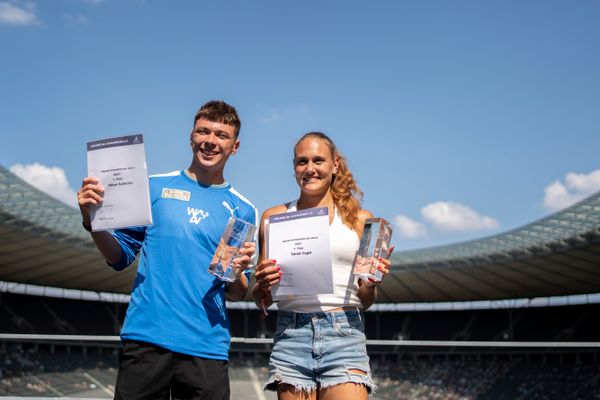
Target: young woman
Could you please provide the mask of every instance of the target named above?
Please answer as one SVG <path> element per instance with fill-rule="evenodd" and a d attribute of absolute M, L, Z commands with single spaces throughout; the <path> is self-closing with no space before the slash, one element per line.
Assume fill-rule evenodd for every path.
<path fill-rule="evenodd" d="M 372 305 L 376 297 L 377 283 L 358 280 L 352 273 L 352 263 L 358 247 L 364 223 L 373 214 L 360 208 L 361 193 L 348 168 L 345 160 L 329 137 L 319 132 L 311 132 L 304 135 L 297 143 L 294 149 L 294 172 L 301 193 L 297 200 L 270 208 L 262 216 L 260 228 L 260 261 L 256 268 L 255 275 L 257 282 L 253 289 L 253 295 L 257 306 L 265 308 L 272 304 L 271 287 L 278 282 L 284 273 L 274 260 L 265 258 L 264 222 L 270 215 L 316 207 L 329 207 L 329 216 L 332 268 L 335 290 L 334 294 L 322 294 L 314 296 L 296 296 L 279 300 L 277 324 L 266 389 L 277 390 L 279 400 L 303 399 L 318 400 L 349 399 L 366 399 L 375 386 L 372 380 L 366 348 L 362 311 Z M 389 272 L 389 260 L 380 259 L 378 268 L 385 275 Z"/>

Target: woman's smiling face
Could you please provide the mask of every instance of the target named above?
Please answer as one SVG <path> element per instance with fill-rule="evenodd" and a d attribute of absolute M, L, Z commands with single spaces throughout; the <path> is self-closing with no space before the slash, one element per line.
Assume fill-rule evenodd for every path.
<path fill-rule="evenodd" d="M 332 150 L 326 140 L 309 136 L 298 143 L 295 149 L 294 166 L 296 180 L 302 192 L 309 194 L 321 194 L 326 192 L 330 188 L 334 175 L 337 170 L 338 162 L 332 154 Z"/>

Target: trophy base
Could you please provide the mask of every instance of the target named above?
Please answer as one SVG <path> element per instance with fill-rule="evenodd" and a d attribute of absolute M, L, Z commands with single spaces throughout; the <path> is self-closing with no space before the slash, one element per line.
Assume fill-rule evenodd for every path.
<path fill-rule="evenodd" d="M 357 255 L 355 263 L 354 271 L 353 273 L 361 279 L 365 281 L 369 281 L 369 280 L 378 282 L 382 280 L 382 273 L 377 268 L 379 262 L 377 257 L 364 257 Z"/>
<path fill-rule="evenodd" d="M 211 268 L 208 269 L 208 272 L 219 279 L 219 280 L 227 282 L 233 282 L 239 279 L 240 275 L 240 272 L 235 270 L 239 270 L 238 268 L 234 268 L 228 267 L 224 272 L 218 271 Z"/>
<path fill-rule="evenodd" d="M 382 279 L 382 273 L 378 271 L 377 272 L 373 274 L 369 273 L 356 273 L 354 274 L 360 278 L 358 279 L 360 279 L 366 282 L 369 281 L 380 282 Z"/>

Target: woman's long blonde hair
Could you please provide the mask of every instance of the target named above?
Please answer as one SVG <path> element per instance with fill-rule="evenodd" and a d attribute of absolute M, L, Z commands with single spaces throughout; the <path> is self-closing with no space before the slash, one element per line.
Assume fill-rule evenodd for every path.
<path fill-rule="evenodd" d="M 337 149 L 333 141 L 325 134 L 321 132 L 309 132 L 302 136 L 297 142 L 294 148 L 294 157 L 295 155 L 297 146 L 305 139 L 314 137 L 326 141 L 331 150 L 332 160 L 338 160 L 337 172 L 333 176 L 330 188 L 334 203 L 342 218 L 343 223 L 352 229 L 356 230 L 358 223 L 358 213 L 361 208 L 361 203 L 363 192 L 360 190 L 349 169 L 345 158 Z"/>

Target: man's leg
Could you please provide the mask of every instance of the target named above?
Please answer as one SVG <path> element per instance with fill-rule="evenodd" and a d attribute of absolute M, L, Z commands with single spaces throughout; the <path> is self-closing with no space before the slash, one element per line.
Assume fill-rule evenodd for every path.
<path fill-rule="evenodd" d="M 115 392 L 115 400 L 169 399 L 170 386 L 173 374 L 172 371 L 172 365 L 173 353 L 165 349 L 140 342 L 125 342 L 123 346 L 122 353 L 120 357 L 119 368 Z"/>
<path fill-rule="evenodd" d="M 174 357 L 174 376 L 171 394 L 173 400 L 230 400 L 230 392 L 227 361 L 206 359 L 197 357 L 175 354 Z"/>

